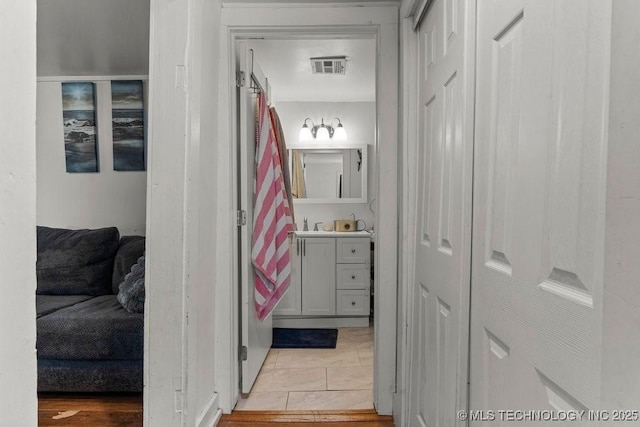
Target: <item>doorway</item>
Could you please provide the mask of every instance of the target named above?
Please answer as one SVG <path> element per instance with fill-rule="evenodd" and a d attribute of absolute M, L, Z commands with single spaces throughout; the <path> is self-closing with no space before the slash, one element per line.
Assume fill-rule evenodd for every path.
<path fill-rule="evenodd" d="M 36 220 L 37 262 L 33 267 L 37 277 L 35 303 L 38 401 L 41 409 L 64 412 L 80 402 L 100 407 L 109 399 L 101 393 L 112 393 L 111 398 L 135 408 L 138 419 L 142 422 L 144 362 L 146 320 L 141 305 L 124 307 L 117 298 L 121 284 L 134 265 L 139 273 L 145 267 L 137 261 L 144 255 L 147 223 L 147 141 L 149 125 L 149 35 L 150 7 L 147 1 L 128 5 L 128 16 L 139 25 L 130 26 L 118 18 L 119 3 L 101 4 L 94 2 L 78 9 L 71 0 L 54 5 L 38 1 L 36 49 L 37 58 L 35 151 L 36 165 Z M 105 60 L 85 61 L 89 50 Z M 77 342 L 62 350 L 59 341 L 70 341 L 73 335 Z M 49 252 L 57 253 L 55 264 L 46 261 Z M 49 269 L 63 271 L 60 276 L 46 276 Z M 50 423 L 55 412 L 40 422 Z M 123 334 L 115 324 L 120 323 L 127 332 Z M 105 37 L 91 37 L 104 30 Z M 79 422 L 74 417 L 66 422 Z M 145 280 L 141 273 L 139 285 Z M 74 25 L 80 21 L 87 26 Z"/>
<path fill-rule="evenodd" d="M 240 76 L 238 83 L 239 151 L 239 209 L 247 214 L 247 224 L 239 227 L 241 291 L 240 295 L 241 389 L 243 395 L 235 409 L 254 410 L 320 410 L 373 409 L 373 288 L 373 265 L 371 261 L 374 246 L 376 217 L 373 205 L 377 196 L 375 186 L 376 130 L 375 75 L 376 39 L 371 35 L 334 35 L 328 38 L 298 36 L 294 38 L 273 36 L 266 39 L 239 40 L 235 46 Z M 252 240 L 252 219 L 259 207 L 253 205 L 255 123 L 257 92 L 262 92 L 286 144 L 283 176 L 294 176 L 291 205 L 296 231 L 291 237 L 291 285 L 271 315 L 259 323 L 255 317 L 253 294 L 253 270 L 247 250 Z M 329 343 L 290 341 L 288 335 L 338 333 L 337 338 Z M 344 233 L 333 232 L 334 221 L 351 216 L 357 219 L 360 231 Z M 289 342 L 271 349 L 272 330 Z M 305 141 L 301 129 L 320 133 Z M 344 259 L 342 252 L 349 253 L 347 246 L 359 256 Z M 329 129 L 326 141 L 321 139 L 320 130 Z"/>
<path fill-rule="evenodd" d="M 291 37 L 315 39 L 344 37 L 361 38 L 365 35 L 376 40 L 376 66 L 379 71 L 376 75 L 376 121 L 374 135 L 378 151 L 376 156 L 370 161 L 379 169 L 382 164 L 384 172 L 373 179 L 378 189 L 376 200 L 371 201 L 371 208 L 376 212 L 378 224 L 384 224 L 376 228 L 376 242 L 389 243 L 377 251 L 373 263 L 377 283 L 388 283 L 376 290 L 373 306 L 376 314 L 373 324 L 375 341 L 379 343 L 382 338 L 388 343 L 395 341 L 396 254 L 396 244 L 397 234 L 395 230 L 397 211 L 395 200 L 397 179 L 395 175 L 397 116 L 396 111 L 397 86 L 386 84 L 384 90 L 380 91 L 381 81 L 385 76 L 394 76 L 388 80 L 395 82 L 397 78 L 395 67 L 380 66 L 382 54 L 386 52 L 391 59 L 397 57 L 397 24 L 370 25 L 380 20 L 379 16 L 364 22 L 367 17 L 363 16 L 361 25 L 342 27 L 338 30 L 332 27 L 311 30 L 307 28 L 279 27 L 277 31 L 260 29 L 251 31 L 246 29 L 245 17 L 237 16 L 226 21 L 237 23 L 242 29 L 230 25 L 228 34 L 230 50 L 230 58 L 235 58 L 235 44 L 238 39 Z M 391 414 L 392 394 L 395 375 L 395 349 L 393 345 L 374 347 L 374 375 L 376 382 L 373 392 L 373 404 L 380 414 Z M 229 360 L 229 380 L 230 394 L 221 397 L 221 403 L 224 409 L 227 397 L 229 411 L 235 407 L 239 394 L 239 371 L 236 358 Z M 231 331 L 230 342 L 237 343 L 239 326 L 236 322 Z M 235 89 L 235 73 L 231 66 L 228 83 Z M 276 20 L 271 10 L 265 10 L 266 21 Z M 232 114 L 229 114 L 230 132 L 237 126 Z M 239 319 L 238 307 L 234 304 L 231 319 Z M 236 101 L 231 101 L 231 113 L 237 111 Z M 381 100 L 391 101 L 381 104 Z M 295 126 L 302 126 L 302 121 Z M 333 20 L 327 16 L 326 21 Z M 235 349 L 240 346 L 234 343 Z M 393 65 L 393 61 L 386 65 Z"/>

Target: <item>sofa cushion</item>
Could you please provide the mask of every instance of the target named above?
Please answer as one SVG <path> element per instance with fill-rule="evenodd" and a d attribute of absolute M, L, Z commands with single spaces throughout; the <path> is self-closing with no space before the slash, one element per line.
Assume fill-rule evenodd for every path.
<path fill-rule="evenodd" d="M 36 295 L 36 310 L 38 318 L 58 310 L 87 300 L 93 298 L 92 296 L 82 295 Z"/>
<path fill-rule="evenodd" d="M 37 231 L 37 293 L 53 295 L 99 295 L 112 294 L 111 281 L 115 253 L 118 249 L 119 235 L 117 228 L 113 227 L 91 230 L 73 230 L 44 227 L 38 226 Z"/>
<path fill-rule="evenodd" d="M 114 360 L 143 359 L 143 336 L 144 318 L 143 314 L 130 313 L 125 310 L 116 299 L 116 295 L 111 294 L 97 297 L 59 310 L 37 319 L 37 348 L 38 358 L 49 359 L 94 360 L 107 359 Z"/>
<path fill-rule="evenodd" d="M 119 285 L 123 282 L 125 277 L 130 271 L 132 267 L 145 252 L 145 236 L 123 236 L 120 240 L 119 247 L 115 256 L 112 280 L 112 293 L 117 294 L 119 291 Z"/>
<path fill-rule="evenodd" d="M 124 281 L 120 284 L 117 299 L 128 312 L 137 313 L 144 313 L 145 291 L 145 257 L 144 255 L 139 258 L 137 263 L 132 266 L 130 273 L 126 275 Z"/>

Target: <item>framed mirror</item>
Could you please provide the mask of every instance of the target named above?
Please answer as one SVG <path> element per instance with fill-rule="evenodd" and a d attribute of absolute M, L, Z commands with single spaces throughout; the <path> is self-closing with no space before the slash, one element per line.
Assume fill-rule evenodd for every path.
<path fill-rule="evenodd" d="M 332 143 L 325 145 L 321 145 L 317 144 L 291 146 L 289 150 L 289 163 L 294 203 L 367 203 L 367 157 L 367 144 L 340 144 Z"/>

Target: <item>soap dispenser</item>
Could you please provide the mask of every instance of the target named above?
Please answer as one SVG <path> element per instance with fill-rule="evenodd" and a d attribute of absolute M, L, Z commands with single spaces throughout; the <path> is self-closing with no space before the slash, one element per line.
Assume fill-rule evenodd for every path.
<path fill-rule="evenodd" d="M 309 231 L 308 226 L 308 222 L 307 217 L 304 217 L 303 227 L 303 231 Z"/>

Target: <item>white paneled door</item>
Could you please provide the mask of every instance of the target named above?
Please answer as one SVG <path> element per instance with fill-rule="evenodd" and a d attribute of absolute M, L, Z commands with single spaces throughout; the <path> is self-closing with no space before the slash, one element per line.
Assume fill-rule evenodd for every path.
<path fill-rule="evenodd" d="M 418 80 L 419 94 L 418 133 L 419 157 L 417 161 L 418 176 L 417 237 L 411 330 L 410 426 L 456 426 L 456 410 L 466 408 L 467 386 L 471 216 L 473 106 L 474 2 L 462 0 L 433 0 L 419 27 L 419 63 Z"/>
<path fill-rule="evenodd" d="M 240 357 L 241 369 L 241 393 L 249 393 L 261 368 L 272 343 L 272 315 L 267 316 L 261 323 L 258 319 L 255 308 L 254 279 L 254 271 L 251 258 L 252 240 L 252 230 L 255 176 L 256 114 L 256 103 L 257 95 L 251 87 L 251 71 L 254 67 L 253 58 L 245 42 L 241 40 L 237 47 L 237 71 L 245 76 L 244 83 L 237 89 L 239 122 L 239 145 L 238 149 L 239 169 L 239 209 L 246 211 L 246 225 L 239 226 L 240 270 L 240 310 L 241 316 L 240 323 L 240 340 L 242 348 Z"/>
<path fill-rule="evenodd" d="M 602 327 L 602 307 L 606 137 L 609 48 L 606 33 L 609 2 L 598 0 L 483 0 L 478 2 L 476 133 L 475 137 L 470 409 L 483 410 L 519 409 L 579 410 L 597 407 L 600 397 L 600 373 L 599 351 Z M 430 288 L 423 292 L 431 298 Z"/>

